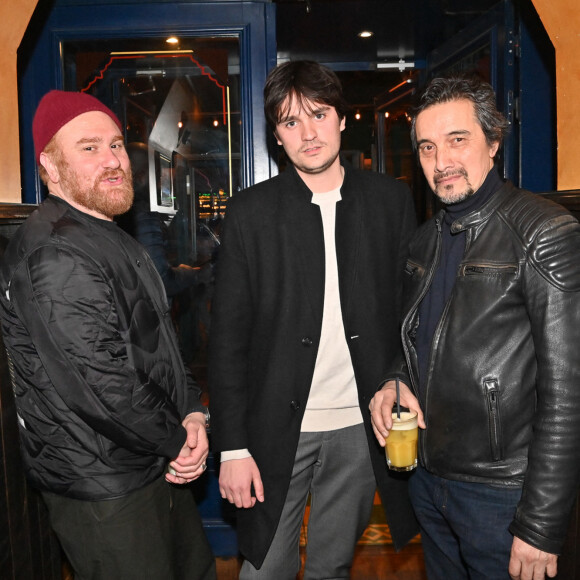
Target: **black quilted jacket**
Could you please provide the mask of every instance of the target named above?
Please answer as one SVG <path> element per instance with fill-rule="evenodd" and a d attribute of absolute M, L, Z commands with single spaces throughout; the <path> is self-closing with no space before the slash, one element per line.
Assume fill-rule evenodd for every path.
<path fill-rule="evenodd" d="M 95 500 L 118 497 L 152 482 L 164 472 L 168 459 L 177 456 L 186 439 L 181 422 L 188 412 L 204 409 L 199 401 L 199 390 L 182 364 L 161 281 L 144 249 L 112 222 L 95 219 L 51 195 L 16 233 L 4 254 L 0 276 L 0 309 L 5 344 L 10 358 L 24 461 L 28 477 L 38 488 L 78 499 Z"/>

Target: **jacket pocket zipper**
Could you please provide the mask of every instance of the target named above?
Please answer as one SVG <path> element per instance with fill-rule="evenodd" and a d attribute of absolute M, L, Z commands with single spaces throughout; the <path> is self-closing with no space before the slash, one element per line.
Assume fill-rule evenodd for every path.
<path fill-rule="evenodd" d="M 487 275 L 510 274 L 517 274 L 518 270 L 518 267 L 513 265 L 496 265 L 474 264 L 463 265 L 461 273 L 465 276 L 472 275 L 478 275 L 482 274 Z"/>
<path fill-rule="evenodd" d="M 487 401 L 489 418 L 489 425 L 491 452 L 493 461 L 499 461 L 502 459 L 501 442 L 501 427 L 499 403 L 499 392 L 497 380 L 493 379 L 494 380 L 486 380 L 484 383 Z"/>

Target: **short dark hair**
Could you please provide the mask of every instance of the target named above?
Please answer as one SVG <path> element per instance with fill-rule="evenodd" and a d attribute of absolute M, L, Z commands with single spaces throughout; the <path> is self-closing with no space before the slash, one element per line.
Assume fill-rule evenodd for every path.
<path fill-rule="evenodd" d="M 496 95 L 491 85 L 475 75 L 463 74 L 436 78 L 431 81 L 420 96 L 419 103 L 414 112 L 411 125 L 411 137 L 413 149 L 417 151 L 416 120 L 418 115 L 428 107 L 456 100 L 468 100 L 473 103 L 475 114 L 485 136 L 488 145 L 502 142 L 508 131 L 509 124 L 505 117 L 498 110 L 496 104 Z"/>
<path fill-rule="evenodd" d="M 277 125 L 288 113 L 294 99 L 298 100 L 301 106 L 306 107 L 306 100 L 315 103 L 322 103 L 334 107 L 340 119 L 344 118 L 349 108 L 347 103 L 343 96 L 341 83 L 337 76 L 332 70 L 321 64 L 310 60 L 302 60 L 283 63 L 272 70 L 267 77 L 264 89 L 264 109 L 266 118 L 271 127 L 275 130 Z M 287 105 L 283 107 L 285 99 L 289 98 Z"/>

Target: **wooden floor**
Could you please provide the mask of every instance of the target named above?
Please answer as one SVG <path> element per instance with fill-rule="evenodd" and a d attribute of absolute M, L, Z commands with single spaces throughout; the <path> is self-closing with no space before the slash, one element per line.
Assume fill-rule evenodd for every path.
<path fill-rule="evenodd" d="M 395 553 L 391 546 L 357 546 L 350 580 L 428 580 L 425 571 L 421 545 L 416 543 L 407 545 L 401 552 Z M 217 580 L 237 580 L 241 561 L 237 558 L 217 558 Z M 73 580 L 73 573 L 67 564 L 63 563 L 62 580 Z M 298 575 L 297 580 L 302 580 L 302 572 Z M 304 561 L 304 551 L 301 550 L 302 557 Z"/>
<path fill-rule="evenodd" d="M 421 545 L 418 543 L 407 545 L 400 553 L 395 553 L 392 547 L 387 545 L 375 546 L 357 546 L 351 576 L 351 580 L 426 580 L 426 576 Z M 240 563 L 237 558 L 217 558 L 217 572 L 218 580 L 237 580 Z M 296 579 L 302 580 L 302 573 Z"/>

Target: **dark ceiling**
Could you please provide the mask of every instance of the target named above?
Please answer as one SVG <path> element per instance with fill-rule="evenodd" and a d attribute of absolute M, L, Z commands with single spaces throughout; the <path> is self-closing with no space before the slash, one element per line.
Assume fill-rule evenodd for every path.
<path fill-rule="evenodd" d="M 410 76 L 410 69 L 399 70 L 399 68 L 378 69 L 376 65 L 387 64 L 394 65 L 402 59 L 405 63 L 414 63 L 416 68 L 424 67 L 428 52 L 446 41 L 496 4 L 499 0 L 273 0 L 277 8 L 276 24 L 278 60 L 308 58 L 327 64 L 339 73 L 349 102 L 355 107 L 372 107 L 373 98 L 385 93 Z M 365 39 L 357 36 L 361 30 L 372 30 L 373 36 Z"/>
<path fill-rule="evenodd" d="M 313 58 L 322 62 L 345 63 L 365 62 L 372 63 L 397 61 L 401 58 L 424 60 L 429 51 L 463 28 L 494 5 L 499 0 L 273 0 L 277 7 L 277 36 L 279 57 L 304 58 Z M 374 31 L 374 37 L 362 39 L 356 35 L 363 29 Z"/>

